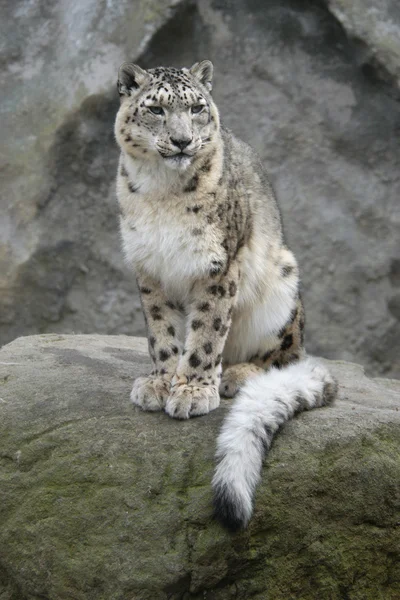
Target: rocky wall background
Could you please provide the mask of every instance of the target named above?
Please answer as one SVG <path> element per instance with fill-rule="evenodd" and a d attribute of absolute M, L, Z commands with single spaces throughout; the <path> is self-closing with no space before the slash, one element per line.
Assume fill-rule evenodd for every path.
<path fill-rule="evenodd" d="M 360 362 L 372 373 L 400 377 L 400 5 L 394 0 L 106 0 L 17 0 L 0 2 L 1 120 L 0 187 L 0 344 L 21 335 L 50 332 L 143 334 L 144 327 L 133 277 L 124 268 L 118 238 L 114 181 L 118 152 L 113 137 L 113 121 L 118 105 L 115 82 L 118 65 L 129 58 L 147 67 L 165 64 L 187 66 L 204 57 L 215 62 L 215 96 L 225 124 L 258 149 L 266 164 L 279 197 L 288 241 L 300 260 L 308 322 L 307 348 L 320 355 Z"/>

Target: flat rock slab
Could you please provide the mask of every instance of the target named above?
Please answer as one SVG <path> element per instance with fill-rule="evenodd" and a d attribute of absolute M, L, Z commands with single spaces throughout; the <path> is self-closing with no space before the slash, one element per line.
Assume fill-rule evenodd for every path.
<path fill-rule="evenodd" d="M 400 381 L 366 378 L 360 366 L 341 362 L 329 363 L 340 384 L 340 396 L 334 406 L 303 414 L 288 424 L 277 438 L 264 467 L 263 481 L 257 493 L 255 515 L 246 531 L 236 534 L 227 533 L 212 518 L 210 483 L 214 466 L 215 441 L 230 400 L 208 416 L 178 423 L 162 413 L 144 413 L 128 402 L 133 378 L 150 369 L 146 340 L 121 336 L 74 335 L 39 335 L 15 340 L 0 351 L 0 600 L 186 600 L 190 599 L 325 600 L 399 600 L 400 590 Z"/>

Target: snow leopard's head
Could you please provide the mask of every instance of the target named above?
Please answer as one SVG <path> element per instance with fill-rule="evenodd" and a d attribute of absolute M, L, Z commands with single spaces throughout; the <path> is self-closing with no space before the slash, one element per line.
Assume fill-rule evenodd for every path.
<path fill-rule="evenodd" d="M 121 100 L 121 105 L 116 118 L 115 133 L 117 141 L 121 148 L 130 155 L 141 160 L 153 160 L 161 161 L 170 168 L 184 170 L 195 160 L 207 151 L 215 140 L 219 127 L 218 110 L 211 96 L 213 67 L 211 61 L 205 60 L 193 65 L 190 69 L 160 68 L 144 70 L 135 64 L 125 63 L 120 67 L 117 85 Z"/>

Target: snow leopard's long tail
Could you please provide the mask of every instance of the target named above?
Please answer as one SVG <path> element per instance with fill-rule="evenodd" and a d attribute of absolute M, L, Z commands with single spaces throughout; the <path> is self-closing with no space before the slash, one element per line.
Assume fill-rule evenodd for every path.
<path fill-rule="evenodd" d="M 275 368 L 249 379 L 240 391 L 232 408 L 224 422 L 217 441 L 216 457 L 218 462 L 213 479 L 214 501 L 215 515 L 228 529 L 235 530 L 246 526 L 252 514 L 254 493 L 261 476 L 262 461 L 265 453 L 269 450 L 274 435 L 282 424 L 299 412 L 328 404 L 334 400 L 337 390 L 337 383 L 323 364 L 312 358 L 307 358 L 280 370 Z"/>

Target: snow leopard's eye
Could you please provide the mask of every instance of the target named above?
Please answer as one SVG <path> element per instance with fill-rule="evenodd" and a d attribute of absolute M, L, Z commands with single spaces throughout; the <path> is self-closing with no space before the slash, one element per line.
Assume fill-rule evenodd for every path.
<path fill-rule="evenodd" d="M 159 116 L 164 114 L 164 111 L 162 107 L 158 106 L 150 106 L 148 107 L 151 112 L 156 115 L 160 115 Z"/>
<path fill-rule="evenodd" d="M 198 114 L 203 110 L 204 106 L 205 105 L 199 104 L 191 107 L 191 110 L 192 114 Z"/>

